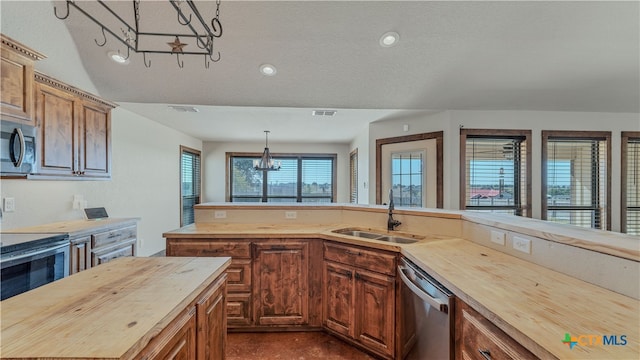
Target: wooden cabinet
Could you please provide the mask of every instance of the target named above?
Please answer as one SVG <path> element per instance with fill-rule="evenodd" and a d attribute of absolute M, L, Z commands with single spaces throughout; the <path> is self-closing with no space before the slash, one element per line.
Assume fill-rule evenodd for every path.
<path fill-rule="evenodd" d="M 44 58 L 43 55 L 0 33 L 1 45 L 0 91 L 0 111 L 3 120 L 15 121 L 29 125 L 36 125 L 33 119 L 34 107 L 33 87 L 34 81 L 34 62 Z"/>
<path fill-rule="evenodd" d="M 87 179 L 110 178 L 111 168 L 111 121 L 110 112 L 114 105 L 42 74 L 36 72 L 36 113 L 35 117 L 39 132 L 39 174 L 54 176 L 73 176 Z"/>
<path fill-rule="evenodd" d="M 323 297 L 323 321 L 325 328 L 350 340 L 366 349 L 386 358 L 393 358 L 395 349 L 395 270 L 396 256 L 392 253 L 370 250 L 358 247 L 325 242 L 324 246 Z"/>
<path fill-rule="evenodd" d="M 166 360 L 170 359 L 185 360 L 196 359 L 196 311 L 195 307 L 191 307 L 175 320 L 140 354 L 136 359 L 149 359 Z"/>
<path fill-rule="evenodd" d="M 228 256 L 232 258 L 231 264 L 227 269 L 228 278 L 227 285 L 226 317 L 228 327 L 232 329 L 239 328 L 246 328 L 254 326 L 252 296 L 252 262 L 251 242 L 241 239 L 226 239 L 222 240 L 204 239 L 167 239 L 166 250 L 166 256 Z"/>
<path fill-rule="evenodd" d="M 74 274 L 81 271 L 85 270 L 91 267 L 91 235 L 81 236 L 70 239 L 70 244 L 71 248 L 70 255 L 70 274 Z"/>
<path fill-rule="evenodd" d="M 225 358 L 227 328 L 226 323 L 226 308 L 225 304 L 226 298 L 226 276 L 221 276 L 213 286 L 208 289 L 196 305 L 197 319 L 197 359 L 202 360 L 219 360 Z"/>
<path fill-rule="evenodd" d="M 267 242 L 254 244 L 255 250 L 253 292 L 255 301 L 254 305 L 256 321 L 256 325 L 273 325 L 277 326 L 290 325 L 306 325 L 309 321 L 309 243 L 302 241 L 288 241 L 284 242 Z"/>
<path fill-rule="evenodd" d="M 496 359 L 536 359 L 538 358 L 518 343 L 483 316 L 458 298 L 456 301 L 456 321 L 455 335 L 456 343 L 455 345 L 456 359 L 475 359 L 479 360 Z"/>
<path fill-rule="evenodd" d="M 111 229 L 99 232 L 91 235 L 92 242 L 91 253 L 91 266 L 96 266 L 114 259 L 125 256 L 133 256 L 136 254 L 137 238 L 137 226 L 127 226 L 129 227 Z"/>

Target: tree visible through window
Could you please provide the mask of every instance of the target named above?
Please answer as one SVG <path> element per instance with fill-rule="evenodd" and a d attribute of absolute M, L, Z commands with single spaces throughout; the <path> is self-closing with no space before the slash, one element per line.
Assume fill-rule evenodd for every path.
<path fill-rule="evenodd" d="M 194 205 L 200 204 L 201 180 L 200 157 L 200 151 L 181 146 L 180 148 L 181 154 L 181 167 L 180 171 L 181 181 L 181 196 L 180 200 L 181 206 L 181 227 L 195 222 Z"/>
<path fill-rule="evenodd" d="M 572 225 L 606 230 L 610 229 L 610 213 L 609 209 L 610 189 L 610 133 L 599 132 L 542 131 L 543 142 L 542 219 Z"/>
<path fill-rule="evenodd" d="M 411 152 L 399 152 L 391 154 L 391 171 L 393 195 L 394 204 L 399 206 L 422 207 L 423 201 L 424 175 L 423 177 L 424 161 L 424 151 L 413 151 Z"/>
<path fill-rule="evenodd" d="M 335 155 L 289 155 L 273 156 L 274 160 L 282 162 L 281 169 L 277 171 L 256 171 L 253 167 L 253 161 L 259 158 L 261 154 L 238 154 L 228 153 L 229 165 L 229 201 L 234 202 L 335 202 Z"/>
<path fill-rule="evenodd" d="M 461 203 L 461 209 L 511 214 L 521 216 L 530 216 L 530 173 L 528 149 L 530 131 L 513 130 L 461 129 L 461 136 Z"/>

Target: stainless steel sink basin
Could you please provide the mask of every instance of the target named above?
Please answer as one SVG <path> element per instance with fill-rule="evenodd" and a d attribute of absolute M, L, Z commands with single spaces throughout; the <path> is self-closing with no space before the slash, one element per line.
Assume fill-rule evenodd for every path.
<path fill-rule="evenodd" d="M 344 229 L 334 230 L 333 232 L 338 234 L 370 239 L 381 241 L 392 242 L 402 244 L 409 244 L 417 242 L 421 237 L 412 235 L 408 236 L 390 235 L 391 234 L 378 233 L 364 230 L 349 228 Z"/>

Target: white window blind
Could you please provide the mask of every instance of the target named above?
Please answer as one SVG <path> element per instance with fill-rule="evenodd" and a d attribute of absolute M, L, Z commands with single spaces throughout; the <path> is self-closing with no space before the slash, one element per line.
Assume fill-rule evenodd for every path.
<path fill-rule="evenodd" d="M 590 228 L 607 229 L 607 203 L 607 146 L 605 140 L 597 139 L 585 139 L 549 138 L 547 142 L 546 177 L 546 202 L 547 208 L 546 219 L 550 221 Z"/>
<path fill-rule="evenodd" d="M 484 211 L 524 216 L 528 216 L 526 212 L 527 208 L 527 150 L 525 137 L 515 136 L 510 137 L 478 136 L 468 135 L 466 139 L 464 158 L 465 174 L 465 210 Z"/>
<path fill-rule="evenodd" d="M 633 235 L 640 235 L 640 141 L 639 137 L 634 139 L 629 139 L 626 148 L 626 174 L 622 174 L 626 179 L 625 183 L 626 201 L 626 214 L 625 233 Z"/>
<path fill-rule="evenodd" d="M 199 152 L 194 152 L 183 149 L 181 152 L 181 226 L 192 224 L 195 220 L 194 213 L 194 205 L 199 204 L 201 192 L 200 175 L 201 171 L 200 166 L 200 156 Z"/>
<path fill-rule="evenodd" d="M 302 183 L 301 194 L 302 202 L 330 202 L 333 197 L 333 159 L 311 159 L 301 158 L 301 175 Z"/>
<path fill-rule="evenodd" d="M 358 155 L 357 150 L 350 153 L 350 203 L 358 203 Z"/>

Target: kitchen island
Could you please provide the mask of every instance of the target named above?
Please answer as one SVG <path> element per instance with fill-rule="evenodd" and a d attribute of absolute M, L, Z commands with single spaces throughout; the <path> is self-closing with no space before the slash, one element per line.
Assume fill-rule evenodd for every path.
<path fill-rule="evenodd" d="M 2 358 L 61 359 L 120 359 L 157 358 L 172 353 L 182 354 L 190 359 L 223 358 L 226 329 L 224 314 L 226 271 L 231 259 L 225 257 L 211 258 L 143 258 L 127 257 L 118 259 L 0 302 L 2 340 L 0 352 Z"/>
<path fill-rule="evenodd" d="M 626 243 L 634 237 L 602 232 L 593 232 L 524 219 L 516 225 L 517 219 L 479 215 L 432 210 L 422 212 L 413 210 L 396 211 L 396 216 L 405 226 L 398 234 L 423 236 L 414 244 L 401 244 L 361 238 L 339 234 L 336 229 L 357 228 L 386 233 L 380 225 L 386 222 L 386 212 L 382 207 L 331 206 L 203 204 L 196 208 L 196 223 L 165 233 L 168 254 L 194 249 L 194 256 L 199 251 L 238 251 L 236 245 L 274 243 L 272 249 L 277 250 L 277 242 L 320 242 L 395 253 L 411 260 L 447 287 L 463 302 L 536 357 L 546 359 L 637 359 L 640 354 L 640 307 L 635 286 L 638 282 L 637 262 L 638 250 Z M 546 251 L 545 257 L 557 257 L 559 253 L 579 269 L 587 259 L 599 267 L 587 276 L 597 280 L 597 275 L 610 280 L 627 282 L 630 286 L 623 288 L 630 296 L 550 268 L 535 262 Z M 485 224 L 491 224 L 491 230 L 505 233 L 507 246 L 516 236 L 532 240 L 530 254 L 519 255 L 504 245 L 491 245 Z M 459 337 L 456 341 L 457 355 L 467 339 Z M 286 212 L 296 211 L 297 221 L 286 220 Z M 216 219 L 213 212 L 225 212 L 226 219 Z M 580 241 L 580 246 L 565 248 L 566 243 Z M 311 264 L 314 257 L 322 258 L 323 254 L 310 252 Z M 572 258 L 562 255 L 564 250 L 577 254 Z M 595 244 L 594 240 L 603 240 L 610 243 Z M 571 348 L 571 339 L 578 343 Z M 396 322 L 401 319 L 396 312 Z M 569 343 L 564 342 L 568 333 Z M 618 273 L 622 279 L 614 279 Z"/>

